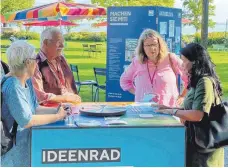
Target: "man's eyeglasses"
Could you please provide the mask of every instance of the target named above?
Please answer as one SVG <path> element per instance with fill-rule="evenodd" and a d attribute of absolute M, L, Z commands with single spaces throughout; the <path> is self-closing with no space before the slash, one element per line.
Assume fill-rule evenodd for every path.
<path fill-rule="evenodd" d="M 54 41 L 56 40 L 48 39 L 54 43 L 52 44 L 56 44 L 57 48 L 58 47 L 62 45 L 64 46 L 64 41 L 62 40 Z"/>

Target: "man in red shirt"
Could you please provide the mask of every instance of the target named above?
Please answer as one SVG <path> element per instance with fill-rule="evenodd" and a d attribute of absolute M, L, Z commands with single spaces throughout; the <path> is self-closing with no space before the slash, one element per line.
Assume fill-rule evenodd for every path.
<path fill-rule="evenodd" d="M 81 102 L 81 98 L 77 95 L 77 91 L 76 86 L 74 80 L 73 74 L 64 57 L 62 54 L 62 51 L 64 47 L 64 39 L 62 34 L 59 29 L 52 27 L 54 28 L 48 28 L 42 32 L 41 37 L 41 48 L 37 56 L 38 61 L 38 65 L 32 80 L 35 91 L 40 104 L 53 103 L 66 102 L 73 103 L 77 103 Z"/>

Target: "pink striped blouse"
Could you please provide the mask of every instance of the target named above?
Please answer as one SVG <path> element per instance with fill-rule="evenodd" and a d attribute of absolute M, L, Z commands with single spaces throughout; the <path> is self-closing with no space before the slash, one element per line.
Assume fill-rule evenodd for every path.
<path fill-rule="evenodd" d="M 132 62 L 121 76 L 120 81 L 120 85 L 123 90 L 126 91 L 133 88 L 135 89 L 135 101 L 138 102 L 142 101 L 144 94 L 152 93 L 158 96 L 158 104 L 161 104 L 172 107 L 176 106 L 176 101 L 179 94 L 176 83 L 176 77 L 175 72 L 180 75 L 185 87 L 187 86 L 188 80 L 187 76 L 183 75 L 182 66 L 182 60 L 174 54 L 169 54 L 173 64 L 173 66 L 175 69 L 173 72 L 173 70 L 170 64 L 169 56 L 165 57 L 162 62 L 158 63 L 157 68 L 154 63 L 148 60 L 149 74 L 148 72 L 147 63 L 143 64 L 140 63 L 137 57 L 133 58 Z"/>

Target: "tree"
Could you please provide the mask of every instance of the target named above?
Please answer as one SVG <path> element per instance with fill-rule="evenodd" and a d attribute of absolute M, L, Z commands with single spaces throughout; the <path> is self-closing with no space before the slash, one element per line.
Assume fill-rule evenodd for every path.
<path fill-rule="evenodd" d="M 203 0 L 182 0 L 183 2 L 183 17 L 188 19 L 192 21 L 187 25 L 193 25 L 195 28 L 197 33 L 198 32 L 201 30 L 202 20 L 202 12 L 203 14 L 202 8 Z M 215 5 L 213 3 L 214 0 L 209 0 L 209 10 L 208 15 L 209 13 L 209 18 L 208 23 L 209 27 L 213 28 L 215 26 L 215 22 L 210 17 L 215 15 Z"/>
<path fill-rule="evenodd" d="M 33 7 L 33 6 L 35 2 L 35 0 L 1 0 L 1 14 L 5 14 L 10 12 L 14 12 L 16 11 L 25 9 Z"/>
<path fill-rule="evenodd" d="M 1 14 L 3 15 L 7 13 L 14 12 L 16 11 L 25 9 L 33 7 L 33 6 L 35 2 L 35 0 L 1 0 L 1 4 L 0 6 L 1 10 Z M 3 26 L 5 27 L 6 25 L 4 22 Z"/>
<path fill-rule="evenodd" d="M 158 6 L 173 7 L 174 5 L 175 0 L 139 0 L 141 1 L 133 0 L 91 0 L 93 4 L 97 4 L 97 5 L 105 7 L 112 6 Z"/>
<path fill-rule="evenodd" d="M 64 27 L 68 34 L 69 33 L 70 33 L 73 28 L 75 28 L 75 26 L 64 26 Z M 70 21 L 73 23 L 76 23 L 76 21 L 74 20 Z"/>

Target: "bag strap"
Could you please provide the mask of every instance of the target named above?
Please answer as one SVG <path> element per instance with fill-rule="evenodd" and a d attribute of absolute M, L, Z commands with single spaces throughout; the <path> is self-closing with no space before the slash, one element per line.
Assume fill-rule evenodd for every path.
<path fill-rule="evenodd" d="M 7 74 L 9 71 L 9 67 L 5 62 L 1 61 L 2 66 L 4 70 L 4 74 Z"/>
<path fill-rule="evenodd" d="M 16 146 L 16 137 L 18 124 L 15 119 L 13 125 L 13 126 L 11 134 L 13 138 L 13 142 Z"/>
<path fill-rule="evenodd" d="M 176 79 L 176 85 L 179 91 L 178 83 L 177 74 L 175 67 L 174 69 L 174 67 L 173 62 L 170 55 L 172 54 L 169 53 L 168 55 L 170 64 L 173 71 L 175 75 Z"/>
<path fill-rule="evenodd" d="M 215 98 L 214 102 L 215 101 L 214 103 L 216 104 L 216 92 L 218 97 L 219 97 L 221 104 L 222 102 L 222 100 L 220 94 L 219 96 L 219 92 L 214 81 L 211 77 L 207 77 L 211 80 L 213 87 L 213 89 Z"/>
<path fill-rule="evenodd" d="M 16 146 L 16 137 L 18 124 L 14 118 L 13 128 L 12 129 L 11 135 L 13 139 L 13 142 Z M 7 79 L 11 78 L 13 76 L 9 76 L 5 78 L 1 81 L 1 90 L 4 83 L 5 83 Z M 1 94 L 1 106 L 3 101 L 2 91 Z M 3 118 L 2 119 L 2 114 L 1 116 L 1 120 L 4 124 L 5 122 Z"/>

